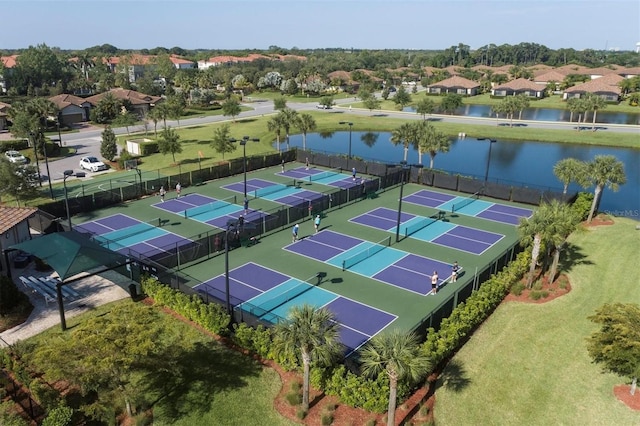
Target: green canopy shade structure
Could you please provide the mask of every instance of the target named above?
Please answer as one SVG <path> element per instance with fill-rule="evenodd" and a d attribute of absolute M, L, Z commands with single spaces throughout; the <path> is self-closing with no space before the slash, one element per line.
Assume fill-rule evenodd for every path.
<path fill-rule="evenodd" d="M 57 272 L 61 280 L 57 285 L 57 299 L 60 312 L 62 330 L 66 329 L 63 301 L 61 287 L 75 280 L 66 280 L 80 273 L 101 268 L 92 274 L 93 275 L 128 264 L 130 261 L 126 256 L 103 247 L 85 235 L 74 231 L 69 232 L 53 233 L 10 246 L 8 250 L 20 250 L 30 254 L 44 261 Z"/>

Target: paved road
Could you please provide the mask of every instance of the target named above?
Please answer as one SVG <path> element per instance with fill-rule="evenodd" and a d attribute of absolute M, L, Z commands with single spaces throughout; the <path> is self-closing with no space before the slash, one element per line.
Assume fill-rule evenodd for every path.
<path fill-rule="evenodd" d="M 62 179 L 63 171 L 68 170 L 80 171 L 78 164 L 81 157 L 87 155 L 92 155 L 100 158 L 100 148 L 102 128 L 92 127 L 87 127 L 76 133 L 62 134 L 62 140 L 63 144 L 77 148 L 77 155 L 50 162 L 49 169 L 53 181 L 58 181 Z M 353 109 L 349 106 L 357 100 L 348 98 L 337 100 L 334 108 L 330 110 L 316 110 L 316 103 L 288 103 L 287 106 L 298 111 L 322 111 L 322 113 L 339 115 L 345 113 L 366 116 L 374 114 L 378 116 L 420 120 L 421 116 L 415 113 L 392 111 L 377 111 L 373 112 L 363 109 Z M 507 120 L 502 119 L 498 122 L 493 118 L 441 115 L 429 115 L 429 119 L 452 123 L 467 124 L 481 124 L 491 126 L 510 124 Z M 575 123 L 514 120 L 515 125 L 526 126 L 530 128 L 575 130 Z M 253 109 L 241 113 L 238 118 L 244 118 L 274 114 L 273 101 L 258 101 L 247 105 Z M 232 120 L 223 116 L 206 116 L 184 119 L 180 120 L 180 127 L 185 127 Z M 598 131 L 629 133 L 637 133 L 640 137 L 640 127 L 632 125 L 600 124 Z M 136 133 L 145 131 L 142 125 L 129 127 L 130 133 Z M 47 171 L 43 161 L 40 165 L 42 178 L 46 181 Z M 120 135 L 128 133 L 125 128 L 115 128 L 113 133 Z M 167 124 L 175 128 L 179 125 L 177 121 L 168 121 Z"/>

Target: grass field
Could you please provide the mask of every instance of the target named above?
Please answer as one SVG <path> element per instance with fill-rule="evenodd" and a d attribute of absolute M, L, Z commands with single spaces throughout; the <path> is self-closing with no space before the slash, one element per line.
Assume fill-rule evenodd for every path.
<path fill-rule="evenodd" d="M 568 253 L 571 263 L 567 266 L 572 288 L 568 295 L 545 304 L 503 303 L 453 359 L 441 376 L 436 393 L 435 416 L 439 425 L 493 424 L 498 425 L 548 425 L 552 424 L 575 425 L 640 425 L 640 413 L 632 411 L 616 399 L 613 393 L 613 386 L 625 382 L 624 378 L 602 373 L 600 367 L 592 363 L 587 353 L 585 340 L 597 327 L 586 318 L 605 303 L 640 303 L 636 271 L 640 244 L 636 221 L 628 219 L 615 219 L 615 225 L 594 228 L 571 235 Z"/>
<path fill-rule="evenodd" d="M 246 425 L 257 424 L 256 419 L 260 418 L 260 424 L 286 426 L 295 424 L 280 416 L 274 408 L 273 401 L 282 386 L 277 372 L 261 365 L 251 358 L 227 348 L 211 337 L 159 310 L 163 333 L 157 336 L 158 341 L 167 340 L 181 345 L 164 356 L 163 361 L 172 366 L 164 374 L 163 383 L 169 390 L 164 393 L 158 388 L 140 387 L 146 401 L 157 401 L 153 406 L 153 425 Z M 85 322 L 92 316 L 108 315 L 117 304 L 133 303 L 129 299 L 97 308 L 91 312 L 68 320 L 69 328 Z M 58 327 L 53 327 L 28 341 L 44 345 L 48 339 L 55 339 L 61 332 Z M 142 380 L 146 382 L 159 384 L 157 380 Z"/>

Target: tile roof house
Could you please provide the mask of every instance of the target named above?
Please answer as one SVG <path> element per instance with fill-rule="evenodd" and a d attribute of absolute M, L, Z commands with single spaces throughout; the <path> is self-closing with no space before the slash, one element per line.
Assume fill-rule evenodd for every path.
<path fill-rule="evenodd" d="M 8 110 L 10 107 L 10 105 L 2 102 L 0 102 L 0 131 L 3 131 L 7 129 L 7 120 Z"/>
<path fill-rule="evenodd" d="M 203 60 L 198 61 L 198 69 L 206 69 L 217 66 L 230 65 L 238 63 L 243 63 L 252 62 L 256 60 L 261 59 L 271 60 L 271 57 L 260 54 L 250 54 L 245 57 L 231 56 L 218 56 Z"/>
<path fill-rule="evenodd" d="M 530 98 L 542 99 L 545 94 L 545 88 L 536 83 L 524 78 L 519 78 L 495 87 L 491 89 L 491 95 L 498 97 L 514 96 L 522 94 Z"/>
<path fill-rule="evenodd" d="M 28 222 L 29 218 L 36 213 L 37 209 L 30 207 L 12 207 L 0 205 L 0 252 L 1 252 L 13 245 L 20 243 L 27 240 L 31 239 L 31 234 Z M 0 272 L 6 276 L 9 266 L 6 262 L 5 256 L 0 256 Z M 7 254 L 10 262 L 18 253 L 16 251 L 9 251 Z"/>
<path fill-rule="evenodd" d="M 163 101 L 163 97 L 147 95 L 136 91 L 119 88 L 114 88 L 107 92 L 92 96 L 85 100 L 93 106 L 97 105 L 103 97 L 110 93 L 117 99 L 128 101 L 131 105 L 133 111 L 142 117 L 156 104 Z"/>
<path fill-rule="evenodd" d="M 61 94 L 48 98 L 48 99 L 57 106 L 60 111 L 59 116 L 60 122 L 68 125 L 80 122 L 88 121 L 91 105 L 91 103 L 84 99 L 70 94 Z"/>
<path fill-rule="evenodd" d="M 12 55 L 10 56 L 0 56 L 0 61 L 5 69 L 5 71 L 8 75 L 12 70 L 10 70 L 17 65 L 17 61 L 18 55 Z M 7 89 L 5 80 L 3 75 L 0 73 L 0 93 L 6 93 Z"/>
<path fill-rule="evenodd" d="M 580 98 L 588 93 L 592 93 L 601 97 L 608 102 L 619 102 L 622 91 L 618 84 L 625 79 L 617 74 L 611 74 L 574 86 L 565 90 L 562 98 L 565 100 L 572 98 Z"/>
<path fill-rule="evenodd" d="M 533 80 L 536 84 L 546 86 L 548 83 L 553 82 L 559 83 L 565 80 L 566 75 L 562 73 L 555 70 L 549 70 L 539 74 L 535 76 Z"/>
<path fill-rule="evenodd" d="M 472 96 L 477 95 L 480 88 L 480 84 L 474 81 L 458 76 L 454 76 L 449 78 L 427 86 L 427 94 L 437 94 L 454 93 L 467 96 Z"/>
<path fill-rule="evenodd" d="M 128 56 L 116 57 L 111 57 L 104 60 L 105 64 L 111 72 L 115 73 L 119 71 L 118 67 L 127 66 L 127 70 L 119 70 L 122 72 L 127 72 L 129 77 L 129 82 L 134 82 L 146 73 L 156 70 L 156 55 L 151 55 L 133 54 Z M 170 55 L 169 59 L 173 64 L 176 69 L 186 69 L 195 68 L 195 63 L 175 55 Z"/>

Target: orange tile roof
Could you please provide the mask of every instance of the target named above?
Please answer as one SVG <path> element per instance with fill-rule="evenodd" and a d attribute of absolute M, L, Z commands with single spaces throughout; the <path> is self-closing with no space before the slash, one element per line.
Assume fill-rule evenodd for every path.
<path fill-rule="evenodd" d="M 480 84 L 474 81 L 458 76 L 454 76 L 449 78 L 433 84 L 426 86 L 430 88 L 433 87 L 444 87 L 448 88 L 459 87 L 467 89 L 476 88 L 480 86 Z"/>
<path fill-rule="evenodd" d="M 150 104 L 159 102 L 162 98 L 157 96 L 153 96 L 144 94 L 136 91 L 119 88 L 115 88 L 107 92 L 96 95 L 90 97 L 85 99 L 86 102 L 89 102 L 94 105 L 97 105 L 100 101 L 107 93 L 111 93 L 115 97 L 119 99 L 128 100 L 134 105 Z"/>
<path fill-rule="evenodd" d="M 60 94 L 47 99 L 53 103 L 61 110 L 65 108 L 70 105 L 73 105 L 81 107 L 83 103 L 88 102 L 84 99 L 73 95 L 67 94 Z"/>
<path fill-rule="evenodd" d="M 17 59 L 19 55 L 13 55 L 9 56 L 0 56 L 0 60 L 2 61 L 5 68 L 12 68 L 16 66 L 17 64 Z"/>
<path fill-rule="evenodd" d="M 494 88 L 495 90 L 508 89 L 517 91 L 518 90 L 529 90 L 538 91 L 542 90 L 542 87 L 534 82 L 524 78 L 520 78 L 513 80 L 498 86 Z"/>
<path fill-rule="evenodd" d="M 20 223 L 27 219 L 37 211 L 37 208 L 27 207 L 18 207 L 0 206 L 0 234 L 4 233 Z"/>
<path fill-rule="evenodd" d="M 560 82 L 564 80 L 566 76 L 566 75 L 562 73 L 555 70 L 550 70 L 552 71 L 546 71 L 538 75 L 534 78 L 534 81 L 541 82 L 552 82 L 550 81 Z"/>
<path fill-rule="evenodd" d="M 597 94 L 600 93 L 614 93 L 619 95 L 621 94 L 621 90 L 618 84 L 625 78 L 615 74 L 610 74 L 605 76 L 593 79 L 593 80 L 574 86 L 565 90 L 564 93 L 588 92 Z"/>

